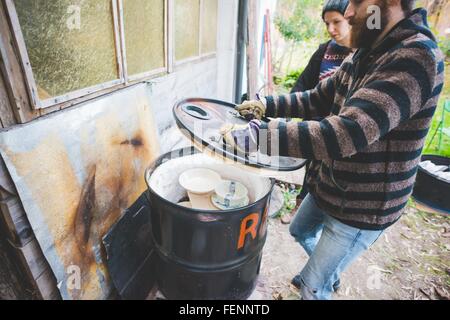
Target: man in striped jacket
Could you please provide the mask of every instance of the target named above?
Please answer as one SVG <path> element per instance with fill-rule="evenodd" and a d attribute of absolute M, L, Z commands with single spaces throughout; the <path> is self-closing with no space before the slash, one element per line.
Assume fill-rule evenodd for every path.
<path fill-rule="evenodd" d="M 314 160 L 307 178 L 309 194 L 302 204 L 290 227 L 290 232 L 303 247 L 310 257 L 305 267 L 291 282 L 299 288 L 304 299 L 329 299 L 338 286 L 340 273 L 375 242 L 384 230 L 399 219 L 412 192 L 423 145 L 443 86 L 444 62 L 434 37 L 427 26 L 425 9 L 412 10 L 415 0 L 351 0 L 345 15 L 352 27 L 351 35 L 352 47 L 358 48 L 354 55 L 346 59 L 339 70 L 330 78 L 309 91 L 245 102 L 236 108 L 244 116 L 283 118 L 300 117 L 306 120 L 300 123 L 273 120 L 268 123 L 252 120 L 246 128 L 223 127 L 224 138 L 227 142 L 241 148 L 250 148 L 238 139 L 253 129 L 257 133 L 249 136 L 262 137 L 261 131 L 266 130 L 269 141 L 252 141 L 262 150 L 267 143 L 267 153 Z M 307 120 L 315 117 L 323 117 L 321 122 Z M 379 26 L 374 28 L 379 13 Z"/>

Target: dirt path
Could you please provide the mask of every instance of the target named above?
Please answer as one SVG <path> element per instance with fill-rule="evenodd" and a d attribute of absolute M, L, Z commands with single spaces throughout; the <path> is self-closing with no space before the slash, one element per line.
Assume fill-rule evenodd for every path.
<path fill-rule="evenodd" d="M 343 273 L 341 279 L 342 287 L 334 296 L 335 299 L 450 299 L 450 216 L 423 212 L 418 210 L 412 202 L 401 220 L 388 229 L 372 247 Z M 263 252 L 263 259 L 259 281 L 254 298 L 265 299 L 299 299 L 298 290 L 289 283 L 291 279 L 307 261 L 307 255 L 299 245 L 293 240 L 288 231 L 289 225 L 283 225 L 278 218 L 269 221 L 267 242 Z"/>

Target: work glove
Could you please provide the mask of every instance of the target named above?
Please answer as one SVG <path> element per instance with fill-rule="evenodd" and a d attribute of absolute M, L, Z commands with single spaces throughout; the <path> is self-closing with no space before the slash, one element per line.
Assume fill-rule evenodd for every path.
<path fill-rule="evenodd" d="M 238 152 L 246 154 L 258 151 L 258 140 L 260 124 L 261 124 L 259 120 L 251 120 L 247 125 L 227 124 L 223 125 L 220 130 L 220 134 L 222 135 L 224 143 L 235 150 L 240 151 Z"/>
<path fill-rule="evenodd" d="M 266 107 L 264 103 L 262 101 L 258 100 L 253 100 L 251 101 L 245 101 L 241 104 L 236 106 L 235 108 L 239 113 L 242 116 L 247 120 L 249 121 L 255 119 L 261 120 L 264 115 L 265 115 Z"/>

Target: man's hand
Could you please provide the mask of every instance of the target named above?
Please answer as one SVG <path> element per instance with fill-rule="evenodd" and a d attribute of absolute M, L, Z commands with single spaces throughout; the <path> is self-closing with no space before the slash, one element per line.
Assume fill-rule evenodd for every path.
<path fill-rule="evenodd" d="M 241 104 L 236 106 L 235 108 L 240 114 L 242 116 L 248 120 L 256 119 L 261 120 L 261 119 L 264 115 L 266 110 L 266 107 L 263 102 L 262 102 L 258 100 L 253 100 L 251 101 L 246 101 Z"/>
<path fill-rule="evenodd" d="M 256 152 L 258 147 L 258 138 L 260 121 L 254 120 L 246 125 L 226 124 L 220 128 L 220 133 L 223 137 L 224 142 L 235 150 L 237 150 L 242 153 Z"/>

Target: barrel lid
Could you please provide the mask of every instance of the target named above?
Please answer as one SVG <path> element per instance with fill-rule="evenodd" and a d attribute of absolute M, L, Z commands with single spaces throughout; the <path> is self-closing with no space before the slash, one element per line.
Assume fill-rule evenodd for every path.
<path fill-rule="evenodd" d="M 260 169 L 264 169 L 278 171 L 294 171 L 303 167 L 306 163 L 305 159 L 286 157 L 269 157 L 258 152 L 247 154 L 240 153 L 225 147 L 221 138 L 220 129 L 225 123 L 240 124 L 244 124 L 249 123 L 233 108 L 237 105 L 230 103 L 218 100 L 198 98 L 188 98 L 180 101 L 176 103 L 173 109 L 173 113 L 178 127 L 185 136 L 190 139 L 194 146 L 202 152 L 234 163 Z"/>

